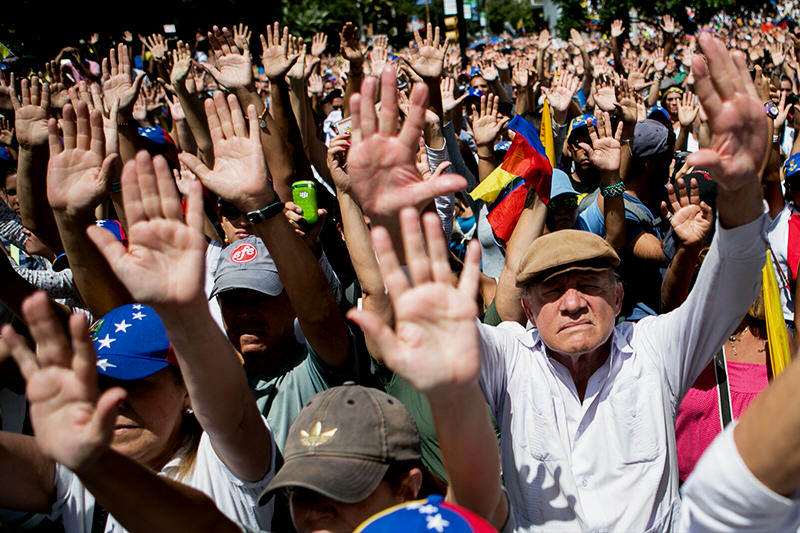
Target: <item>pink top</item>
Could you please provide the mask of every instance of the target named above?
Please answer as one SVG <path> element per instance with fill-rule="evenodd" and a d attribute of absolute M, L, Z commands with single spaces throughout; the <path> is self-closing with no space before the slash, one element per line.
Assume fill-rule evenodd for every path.
<path fill-rule="evenodd" d="M 680 481 L 684 482 L 705 450 L 721 431 L 716 383 L 713 368 L 710 364 L 702 372 L 685 396 L 678 409 L 676 417 L 676 440 Z M 727 362 L 733 418 L 737 418 L 768 384 L 766 364 L 758 364 L 734 362 Z"/>

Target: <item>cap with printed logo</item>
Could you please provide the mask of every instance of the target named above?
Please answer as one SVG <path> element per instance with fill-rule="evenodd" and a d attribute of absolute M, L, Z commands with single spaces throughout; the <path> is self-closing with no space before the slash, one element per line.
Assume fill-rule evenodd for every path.
<path fill-rule="evenodd" d="M 339 502 L 352 503 L 362 501 L 373 493 L 392 463 L 421 460 L 421 446 L 418 431 L 409 413 L 400 401 L 379 390 L 348 383 L 316 394 L 304 407 L 292 423 L 284 447 L 284 464 L 261 495 L 261 503 L 267 501 L 275 490 L 287 487 L 301 487 L 318 493 Z"/>
<path fill-rule="evenodd" d="M 215 275 L 213 288 L 209 298 L 228 291 L 239 289 L 250 289 L 264 294 L 268 296 L 278 296 L 283 290 L 283 285 L 278 274 L 277 268 L 262 240 L 255 236 L 249 236 L 233 243 L 224 248 L 220 254 Z"/>

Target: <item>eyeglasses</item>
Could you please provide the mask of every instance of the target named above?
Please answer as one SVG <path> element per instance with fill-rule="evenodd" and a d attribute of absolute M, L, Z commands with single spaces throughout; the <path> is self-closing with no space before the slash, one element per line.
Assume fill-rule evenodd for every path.
<path fill-rule="evenodd" d="M 225 201 L 219 201 L 218 204 L 219 215 L 228 219 L 233 220 L 243 216 L 243 214 L 237 207 L 230 203 Z"/>
<path fill-rule="evenodd" d="M 577 196 L 571 195 L 560 195 L 555 198 L 550 200 L 548 204 L 548 209 L 555 211 L 560 210 L 576 209 L 578 205 L 578 200 Z"/>

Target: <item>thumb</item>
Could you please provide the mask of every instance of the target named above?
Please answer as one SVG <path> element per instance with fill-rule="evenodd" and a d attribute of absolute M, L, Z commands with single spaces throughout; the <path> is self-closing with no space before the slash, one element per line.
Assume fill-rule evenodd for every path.
<path fill-rule="evenodd" d="M 112 232 L 94 225 L 87 227 L 87 235 L 103 256 L 115 274 L 122 279 L 124 279 L 120 271 L 120 265 L 127 253 L 125 246 L 113 236 Z"/>
<path fill-rule="evenodd" d="M 98 180 L 101 184 L 104 190 L 107 190 L 108 186 L 110 182 L 110 177 L 114 169 L 115 163 L 117 162 L 118 156 L 116 153 L 112 153 L 107 155 L 103 161 L 98 175 Z"/>
<path fill-rule="evenodd" d="M 417 206 L 424 205 L 430 201 L 437 197 L 449 195 L 465 189 L 467 183 L 465 178 L 459 175 L 453 174 L 442 174 L 444 175 L 434 176 L 429 180 L 424 182 L 418 182 L 411 187 L 411 192 L 413 199 L 412 203 Z"/>
<path fill-rule="evenodd" d="M 394 370 L 391 365 L 396 349 L 396 338 L 394 333 L 376 313 L 360 309 L 353 308 L 346 313 L 347 318 L 361 328 L 366 336 L 372 340 L 373 347 L 373 351 L 377 350 L 380 353 L 371 353 L 378 360 L 386 362 L 390 369 Z"/>
<path fill-rule="evenodd" d="M 193 154 L 186 152 L 181 152 L 178 156 L 180 162 L 184 164 L 187 168 L 197 176 L 206 187 L 211 188 L 208 184 L 211 172 L 206 165 Z"/>
<path fill-rule="evenodd" d="M 103 441 L 109 437 L 118 413 L 117 407 L 125 398 L 127 394 L 124 388 L 118 387 L 114 387 L 105 391 L 98 399 L 90 425 L 93 434 L 97 436 L 103 435 Z"/>

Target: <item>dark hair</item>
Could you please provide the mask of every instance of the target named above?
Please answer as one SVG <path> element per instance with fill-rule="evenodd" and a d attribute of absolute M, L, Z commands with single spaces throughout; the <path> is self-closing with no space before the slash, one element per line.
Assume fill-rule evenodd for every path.
<path fill-rule="evenodd" d="M 412 469 L 417 468 L 424 474 L 426 471 L 420 459 L 415 459 L 411 460 L 394 462 L 389 465 L 389 468 L 383 478 L 386 483 L 388 483 L 393 494 L 401 495 L 402 491 L 404 490 L 403 481 Z M 416 494 L 404 495 L 408 501 L 416 498 Z"/>

